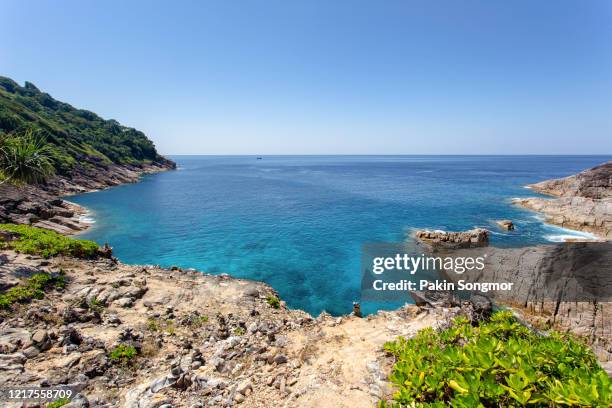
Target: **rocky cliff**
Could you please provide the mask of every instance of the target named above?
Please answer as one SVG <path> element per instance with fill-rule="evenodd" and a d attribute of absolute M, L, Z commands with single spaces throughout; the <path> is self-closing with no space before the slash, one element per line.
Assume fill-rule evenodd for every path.
<path fill-rule="evenodd" d="M 533 210 L 543 213 L 546 217 L 547 222 L 563 227 L 593 233 L 606 240 L 612 239 L 612 161 L 566 178 L 544 181 L 530 186 L 534 191 L 555 197 L 555 199 L 546 199 L 539 197 L 514 199 L 514 203 Z"/>
<path fill-rule="evenodd" d="M 549 180 L 530 185 L 529 187 L 538 192 L 557 197 L 582 197 L 594 199 L 599 199 L 612 198 L 612 162 L 608 162 L 603 164 L 581 172 L 575 175 L 564 178 Z"/>
<path fill-rule="evenodd" d="M 514 283 L 510 291 L 494 290 L 482 293 L 491 298 L 496 304 L 511 306 L 524 315 L 526 319 L 541 328 L 553 328 L 563 331 L 570 331 L 585 338 L 591 345 L 602 361 L 612 360 L 610 349 L 612 345 L 612 249 L 611 242 L 577 242 L 551 245 L 501 249 L 492 247 L 453 250 L 444 255 L 455 257 L 483 257 L 485 265 L 484 270 L 474 270 L 459 274 L 449 271 L 444 273 L 444 277 L 456 283 L 460 280 L 472 283 Z"/>

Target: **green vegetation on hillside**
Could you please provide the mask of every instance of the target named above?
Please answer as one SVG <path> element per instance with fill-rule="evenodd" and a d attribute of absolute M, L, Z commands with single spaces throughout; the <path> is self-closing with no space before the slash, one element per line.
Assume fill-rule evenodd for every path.
<path fill-rule="evenodd" d="M 135 129 L 123 126 L 114 120 L 104 120 L 94 113 L 86 110 L 78 109 L 66 103 L 58 101 L 29 82 L 22 87 L 9 78 L 0 76 L 0 139 L 7 136 L 23 134 L 30 130 L 38 140 L 45 140 L 49 145 L 49 152 L 53 166 L 58 173 L 67 174 L 76 164 L 93 166 L 106 163 L 129 164 L 136 164 L 167 161 L 158 154 L 152 142 L 141 132 Z"/>
<path fill-rule="evenodd" d="M 396 341 L 385 344 L 385 350 L 397 358 L 390 379 L 398 387 L 392 402 L 381 402 L 380 407 L 555 407 L 560 406 L 583 407 L 608 407 L 612 402 L 610 395 L 612 385 L 605 371 L 601 368 L 592 352 L 587 346 L 568 336 L 557 333 L 541 336 L 534 333 L 516 321 L 510 312 L 498 312 L 475 328 L 464 317 L 456 318 L 450 327 L 439 332 L 430 328 L 422 330 L 412 339 L 401 338 Z"/>
<path fill-rule="evenodd" d="M 23 253 L 42 256 L 46 258 L 59 255 L 72 256 L 82 258 L 94 258 L 98 253 L 98 244 L 92 241 L 75 239 L 67 237 L 53 231 L 38 228 L 26 225 L 4 224 L 0 224 L 0 232 L 1 230 L 17 233 L 18 239 L 0 242 L 0 248 L 8 248 Z"/>
<path fill-rule="evenodd" d="M 38 273 L 27 279 L 23 283 L 13 287 L 0 294 L 0 309 L 9 309 L 13 304 L 20 303 L 27 303 L 34 299 L 43 299 L 45 291 L 51 288 L 61 288 L 65 286 L 65 279 L 63 273 L 53 275 L 48 273 Z"/>

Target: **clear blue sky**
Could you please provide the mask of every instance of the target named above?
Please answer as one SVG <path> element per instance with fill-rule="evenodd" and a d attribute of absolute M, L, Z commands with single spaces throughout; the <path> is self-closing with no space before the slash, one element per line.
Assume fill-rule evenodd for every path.
<path fill-rule="evenodd" d="M 0 28 L 0 75 L 30 81 L 57 98 L 145 131 L 164 154 L 348 154 L 580 153 L 612 153 L 612 1 L 455 1 L 345 1 L 337 0 L 269 1 L 47 1 L 3 0 Z"/>

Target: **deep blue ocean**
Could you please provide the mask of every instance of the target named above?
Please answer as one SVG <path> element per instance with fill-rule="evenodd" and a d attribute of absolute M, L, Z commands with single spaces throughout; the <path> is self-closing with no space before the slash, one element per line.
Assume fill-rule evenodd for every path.
<path fill-rule="evenodd" d="M 576 233 L 544 224 L 538 215 L 510 204 L 510 198 L 536 195 L 524 185 L 547 179 L 567 176 L 611 159 L 603 156 L 265 156 L 260 160 L 254 156 L 174 156 L 179 170 L 144 177 L 141 183 L 121 186 L 98 192 L 69 197 L 70 201 L 87 206 L 95 223 L 81 237 L 110 243 L 119 259 L 126 263 L 172 265 L 264 281 L 273 286 L 290 307 L 303 309 L 315 315 L 324 310 L 336 315 L 352 311 L 352 301 L 360 299 L 360 259 L 362 242 L 401 242 L 416 228 L 463 230 L 479 226 L 493 230 L 491 245 L 518 246 L 556 241 Z M 512 219 L 517 231 L 503 233 L 493 225 L 495 219 Z M 389 304 L 364 304 L 365 312 L 398 306 Z"/>

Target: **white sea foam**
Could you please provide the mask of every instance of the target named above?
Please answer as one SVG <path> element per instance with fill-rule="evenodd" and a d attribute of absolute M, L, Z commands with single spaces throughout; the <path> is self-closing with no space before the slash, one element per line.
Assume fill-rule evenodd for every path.
<path fill-rule="evenodd" d="M 582 241 L 597 241 L 597 238 L 585 237 L 574 235 L 566 235 L 560 234 L 562 235 L 545 235 L 544 238 L 551 242 L 556 242 L 556 243 L 560 242 L 575 241 L 577 240 Z"/>
<path fill-rule="evenodd" d="M 93 212 L 87 209 L 80 205 L 65 199 L 61 199 L 67 204 L 86 210 L 85 212 L 78 215 L 78 222 L 86 224 L 93 224 L 96 222 L 94 218 Z"/>
<path fill-rule="evenodd" d="M 88 212 L 79 216 L 78 221 L 85 224 L 93 224 L 96 222 L 92 215 Z"/>
<path fill-rule="evenodd" d="M 544 238 L 551 242 L 563 242 L 575 240 L 586 241 L 599 241 L 599 239 L 596 235 L 586 232 L 578 231 L 557 227 L 551 227 L 551 229 L 558 233 L 544 235 Z"/>

